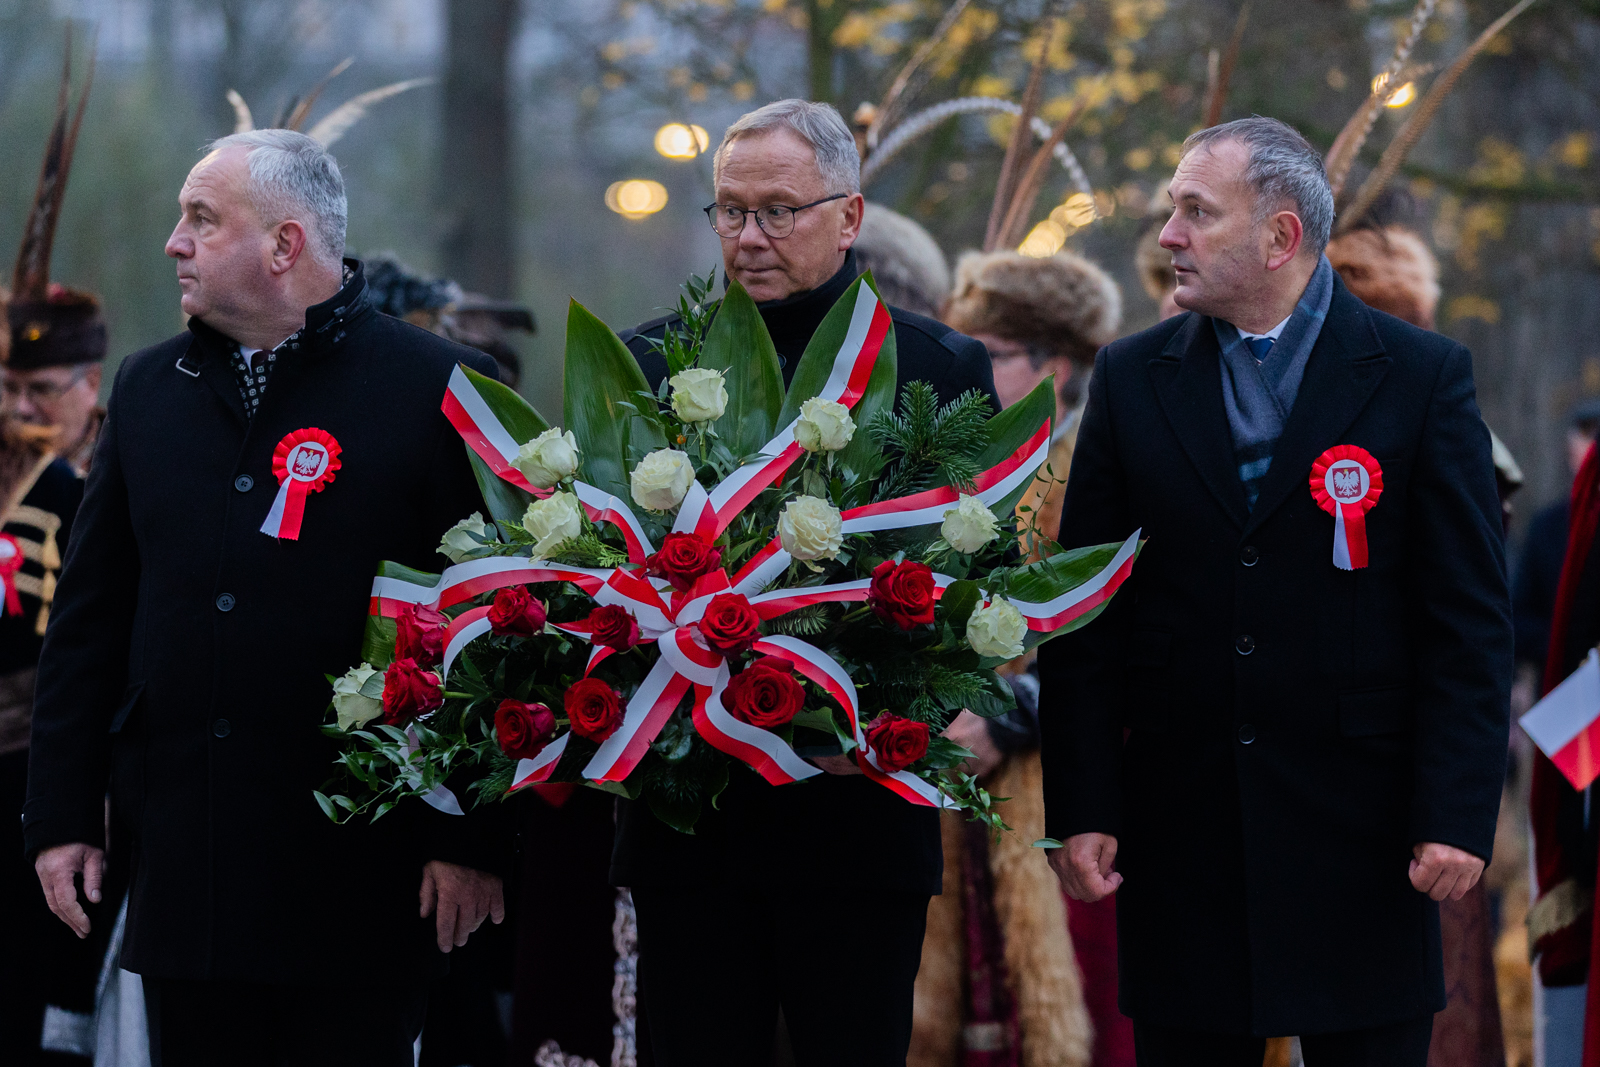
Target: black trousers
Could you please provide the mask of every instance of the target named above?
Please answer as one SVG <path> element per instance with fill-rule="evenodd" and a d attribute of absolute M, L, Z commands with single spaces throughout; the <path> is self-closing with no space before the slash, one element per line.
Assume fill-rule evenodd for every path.
<path fill-rule="evenodd" d="M 1427 1061 L 1433 1021 L 1432 1014 L 1415 1020 L 1365 1029 L 1300 1037 L 1305 1067 L 1424 1067 Z M 1261 1067 L 1266 1039 L 1241 1035 L 1223 1035 L 1147 1025 L 1134 1022 L 1137 1067 Z"/>
<path fill-rule="evenodd" d="M 779 1008 L 783 1013 L 797 1067 L 903 1067 L 910 1041 L 914 982 L 919 966 L 929 897 L 910 893 L 856 893 L 838 890 L 672 888 L 634 888 L 638 921 L 640 993 L 657 1067 L 746 1067 L 771 1061 Z"/>
<path fill-rule="evenodd" d="M 144 977 L 152 1067 L 372 1067 L 414 1067 L 414 1042 L 421 1032 L 426 1013 L 427 984 L 417 981 L 321 983 L 290 987 L 241 982 L 188 981 Z"/>

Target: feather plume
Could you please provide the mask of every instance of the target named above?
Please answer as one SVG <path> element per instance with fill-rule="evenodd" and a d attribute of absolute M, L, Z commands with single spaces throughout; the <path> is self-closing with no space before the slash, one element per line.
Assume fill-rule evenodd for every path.
<path fill-rule="evenodd" d="M 987 227 L 983 250 L 991 251 L 999 246 L 1000 231 L 1012 197 L 1015 173 L 1019 157 L 1031 138 L 1031 121 L 1037 111 L 1046 63 L 1047 42 L 1041 42 L 1039 57 L 1032 68 L 1023 96 L 1019 118 L 1008 144 L 1001 166 Z"/>
<path fill-rule="evenodd" d="M 430 76 L 394 83 L 360 94 L 336 108 L 311 128 L 307 135 L 327 148 L 337 141 L 377 103 L 409 90 L 433 83 L 436 79 Z"/>
<path fill-rule="evenodd" d="M 956 0 L 946 11 L 926 41 L 921 44 L 893 81 L 877 110 L 866 134 L 868 149 L 874 149 L 902 100 L 911 100 L 925 81 L 924 66 L 934 51 L 946 38 L 971 0 Z M 916 87 L 912 87 L 913 77 L 923 73 Z"/>
<path fill-rule="evenodd" d="M 861 175 L 862 187 L 868 186 L 905 147 L 950 118 L 965 114 L 1004 113 L 1020 117 L 1022 109 L 1016 102 L 992 97 L 961 97 L 935 105 L 916 113 L 895 127 L 863 164 Z M 1092 187 L 1081 165 L 1067 144 L 1062 140 L 1051 153 L 1067 172 L 1075 188 L 1092 196 Z M 1049 138 L 1051 127 L 1035 114 L 1029 124 L 1034 135 L 1043 141 Z"/>
<path fill-rule="evenodd" d="M 247 103 L 235 89 L 229 88 L 226 93 L 226 98 L 235 113 L 235 124 L 233 134 L 252 132 L 255 128 L 252 113 Z"/>
<path fill-rule="evenodd" d="M 25 225 L 24 234 L 13 274 L 12 297 L 14 301 L 45 300 L 48 294 L 50 257 L 73 156 L 95 71 L 95 39 L 91 38 L 87 73 L 75 112 L 69 121 L 72 40 L 70 23 L 67 28 L 62 81 L 58 95 L 57 114 L 48 141 L 34 200 Z"/>
<path fill-rule="evenodd" d="M 1013 248 L 1022 241 L 1028 220 L 1031 215 L 1044 179 L 1050 158 L 1056 146 L 1061 143 L 1067 130 L 1079 119 L 1087 107 L 1087 96 L 1080 98 L 1065 117 L 1051 131 L 1044 144 L 1036 151 L 1018 183 L 1015 193 L 1000 230 L 997 248 Z"/>
<path fill-rule="evenodd" d="M 1210 127 L 1219 124 L 1228 93 L 1232 76 L 1240 51 L 1250 12 L 1250 5 L 1247 1 L 1241 8 L 1237 17 L 1228 48 L 1216 65 L 1208 70 L 1208 74 L 1215 74 L 1209 80 L 1205 112 L 1204 125 Z M 1217 56 L 1214 50 L 1212 56 Z"/>
<path fill-rule="evenodd" d="M 1532 4 L 1535 0 L 1520 0 L 1517 4 L 1486 28 L 1434 83 L 1412 116 L 1383 154 L 1377 167 L 1360 188 L 1350 204 L 1340 215 L 1335 233 L 1345 233 L 1356 223 L 1378 197 L 1427 128 L 1435 114 L 1473 60 L 1501 30 Z"/>
<path fill-rule="evenodd" d="M 285 120 L 281 124 L 282 128 L 298 131 L 309 116 L 310 110 L 330 82 L 350 67 L 354 60 L 354 56 L 346 58 L 338 64 L 295 103 Z"/>
<path fill-rule="evenodd" d="M 1339 196 L 1353 163 L 1371 132 L 1390 85 L 1403 68 L 1423 30 L 1436 8 L 1437 0 L 1418 0 L 1405 37 L 1399 43 L 1386 68 L 1374 80 L 1369 94 L 1335 140 L 1325 160 L 1325 168 L 1335 199 Z"/>

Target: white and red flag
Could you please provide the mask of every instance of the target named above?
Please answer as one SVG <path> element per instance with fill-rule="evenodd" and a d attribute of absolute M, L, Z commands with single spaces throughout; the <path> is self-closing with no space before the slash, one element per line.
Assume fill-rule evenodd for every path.
<path fill-rule="evenodd" d="M 1586 789 L 1600 774 L 1600 651 L 1591 650 L 1582 665 L 1530 709 L 1520 720 L 1520 726 L 1577 790 Z"/>

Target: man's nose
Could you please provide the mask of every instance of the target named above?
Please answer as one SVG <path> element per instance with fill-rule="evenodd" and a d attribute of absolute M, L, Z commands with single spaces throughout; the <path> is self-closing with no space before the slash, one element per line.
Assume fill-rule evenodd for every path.
<path fill-rule="evenodd" d="M 192 255 L 192 243 L 188 237 L 183 234 L 183 226 L 181 222 L 169 237 L 164 249 L 165 254 L 172 258 L 185 258 Z"/>
<path fill-rule="evenodd" d="M 750 251 L 757 251 L 767 249 L 771 244 L 771 240 L 759 224 L 756 216 L 752 211 L 745 215 L 743 227 L 738 237 L 738 241 L 741 248 Z"/>
<path fill-rule="evenodd" d="M 1159 236 L 1158 242 L 1164 249 L 1173 250 L 1185 247 L 1187 242 L 1181 235 L 1181 228 L 1177 222 L 1177 217 L 1173 216 L 1164 226 Z"/>

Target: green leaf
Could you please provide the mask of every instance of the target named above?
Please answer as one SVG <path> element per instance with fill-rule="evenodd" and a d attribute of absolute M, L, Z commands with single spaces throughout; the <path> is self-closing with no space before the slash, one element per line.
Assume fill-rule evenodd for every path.
<path fill-rule="evenodd" d="M 980 587 L 976 581 L 964 580 L 952 583 L 944 592 L 940 599 L 939 606 L 939 614 L 959 632 L 964 633 L 966 622 L 980 602 Z"/>
<path fill-rule="evenodd" d="M 644 798 L 655 816 L 672 828 L 688 835 L 694 835 L 694 827 L 701 813 L 701 802 L 697 795 L 659 789 L 647 789 L 644 794 Z"/>
<path fill-rule="evenodd" d="M 976 458 L 976 465 L 980 471 L 989 469 L 1001 462 L 1029 440 L 1042 424 L 1049 423 L 1052 433 L 1056 402 L 1053 374 L 1039 384 L 1029 395 L 991 418 L 987 426 L 991 444 Z M 1024 479 L 1006 498 L 989 507 L 1002 524 L 1008 522 L 1033 479 Z"/>
<path fill-rule="evenodd" d="M 631 499 L 626 463 L 631 418 L 618 405 L 649 386 L 631 353 L 612 330 L 576 301 L 570 303 L 566 335 L 564 423 L 580 443 L 584 481 L 625 501 Z"/>
<path fill-rule="evenodd" d="M 1107 565 L 1121 547 L 1118 542 L 1069 550 L 1036 562 L 1010 570 L 1005 595 L 1011 599 L 1038 603 L 1048 601 L 1081 585 Z M 1109 599 L 1051 634 L 1030 631 L 1024 642 L 1025 649 L 1030 649 L 1053 637 L 1079 629 L 1093 621 L 1110 603 Z M 1142 541 L 1135 551 L 1135 563 L 1143 546 Z M 1001 661 L 986 662 L 989 667 Z"/>
<path fill-rule="evenodd" d="M 1055 849 L 1064 847 L 1064 842 L 1050 837 L 1045 837 L 1037 840 L 1032 843 L 1031 847 L 1041 849 Z"/>
<path fill-rule="evenodd" d="M 784 400 L 783 379 L 775 346 L 753 300 L 739 283 L 733 280 L 707 333 L 698 363 L 701 368 L 724 371 L 729 400 L 723 416 L 712 425 L 736 455 L 755 454 L 775 433 L 777 416 Z"/>
<path fill-rule="evenodd" d="M 500 477 L 474 452 L 468 447 L 469 462 L 491 518 L 499 522 L 513 524 L 520 522 L 528 505 L 536 499 L 532 494 Z"/>
<path fill-rule="evenodd" d="M 314 796 L 319 806 L 325 815 L 331 820 L 337 823 L 339 820 L 333 804 L 329 797 L 319 791 L 313 790 Z"/>
<path fill-rule="evenodd" d="M 776 423 L 780 428 L 798 418 L 802 402 L 819 394 L 829 377 L 834 359 L 847 334 L 858 296 L 863 285 L 877 292 L 869 272 L 852 284 L 829 311 L 809 342 L 791 380 L 788 392 Z M 876 461 L 878 447 L 863 428 L 878 410 L 892 407 L 895 397 L 897 370 L 895 332 L 891 325 L 882 345 L 866 390 L 851 412 L 857 430 L 850 444 L 835 456 L 835 462 L 856 470 L 869 470 Z"/>
<path fill-rule="evenodd" d="M 479 373 L 463 365 L 461 369 L 480 397 L 519 445 L 531 440 L 549 428 L 549 424 L 528 402 L 509 386 Z"/>

